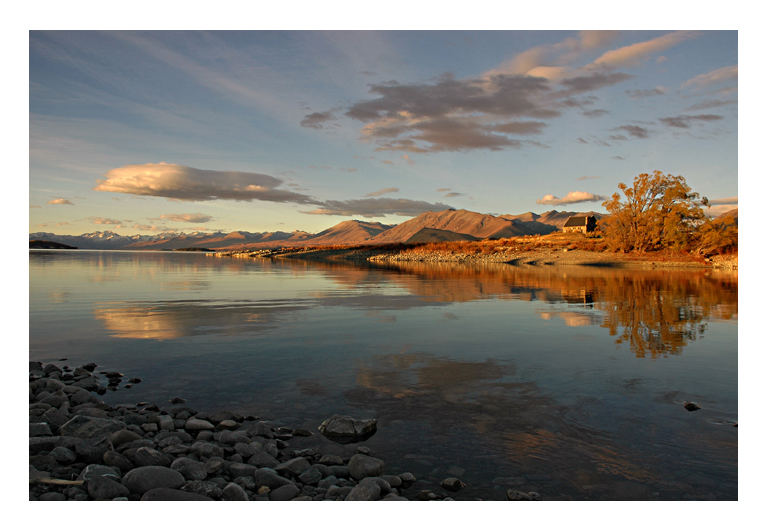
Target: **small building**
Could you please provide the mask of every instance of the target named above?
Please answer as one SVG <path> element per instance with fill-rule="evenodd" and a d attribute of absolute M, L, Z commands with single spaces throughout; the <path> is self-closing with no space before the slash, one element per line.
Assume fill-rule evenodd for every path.
<path fill-rule="evenodd" d="M 586 216 L 570 216 L 563 227 L 563 232 L 581 232 L 585 234 L 594 231 L 596 227 L 596 220 L 595 216 L 590 215 Z"/>

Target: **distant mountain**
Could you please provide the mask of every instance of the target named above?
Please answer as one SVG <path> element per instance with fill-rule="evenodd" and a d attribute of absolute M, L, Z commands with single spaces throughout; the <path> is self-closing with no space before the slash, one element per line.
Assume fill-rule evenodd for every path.
<path fill-rule="evenodd" d="M 422 228 L 405 242 L 408 243 L 430 243 L 441 242 L 464 241 L 476 241 L 480 238 L 477 238 L 468 234 L 464 234 L 433 228 Z"/>
<path fill-rule="evenodd" d="M 257 248 L 321 245 L 394 243 L 420 241 L 424 242 L 451 241 L 474 239 L 494 239 L 526 235 L 547 234 L 561 229 L 568 217 L 575 215 L 595 215 L 598 219 L 603 215 L 596 212 L 572 212 L 551 210 L 540 215 L 532 212 L 516 215 L 497 216 L 462 210 L 449 209 L 437 212 L 426 212 L 398 225 L 386 225 L 381 223 L 356 220 L 347 220 L 316 234 L 301 231 L 252 233 L 245 231 L 221 232 L 165 232 L 153 235 L 137 235 L 125 236 L 109 231 L 94 232 L 78 235 L 59 235 L 43 232 L 29 234 L 29 240 L 53 241 L 81 249 L 126 250 L 149 250 L 199 248 L 222 249 Z"/>
<path fill-rule="evenodd" d="M 728 218 L 733 218 L 733 221 L 734 219 L 736 225 L 738 225 L 738 208 L 727 211 L 722 214 L 721 214 L 714 219 L 719 220 L 724 220 Z"/>
<path fill-rule="evenodd" d="M 78 249 L 75 247 L 71 246 L 52 241 L 42 240 L 34 240 L 30 239 L 29 242 L 29 249 Z"/>
<path fill-rule="evenodd" d="M 361 243 L 369 240 L 383 232 L 394 227 L 394 225 L 386 225 L 376 222 L 367 222 L 356 220 L 348 220 L 340 223 L 315 235 L 307 240 L 307 243 L 328 245 L 332 244 Z"/>

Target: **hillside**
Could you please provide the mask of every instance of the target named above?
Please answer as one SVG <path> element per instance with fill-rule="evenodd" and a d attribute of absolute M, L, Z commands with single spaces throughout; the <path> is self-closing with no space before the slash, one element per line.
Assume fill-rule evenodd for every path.
<path fill-rule="evenodd" d="M 150 235 L 139 234 L 126 236 L 109 231 L 94 232 L 78 235 L 59 235 L 43 232 L 29 234 L 29 240 L 53 241 L 82 249 L 119 250 L 169 250 L 187 248 L 205 248 L 227 250 L 246 248 L 270 248 L 323 245 L 403 243 L 409 241 L 417 235 L 419 241 L 429 242 L 477 239 L 495 239 L 525 235 L 544 235 L 560 230 L 570 215 L 592 214 L 599 218 L 601 214 L 593 212 L 560 212 L 553 210 L 540 215 L 532 212 L 516 215 L 497 216 L 464 210 L 448 210 L 436 212 L 426 212 L 398 225 L 387 225 L 376 222 L 348 220 L 315 234 L 302 231 L 249 232 L 245 231 L 221 232 L 166 232 Z"/>
<path fill-rule="evenodd" d="M 42 240 L 29 240 L 29 249 L 77 249 L 77 247 L 67 245 L 52 241 Z"/>
<path fill-rule="evenodd" d="M 464 234 L 433 228 L 423 228 L 408 239 L 405 243 L 430 243 L 441 242 L 464 241 L 476 241 L 479 239 L 468 234 Z"/>

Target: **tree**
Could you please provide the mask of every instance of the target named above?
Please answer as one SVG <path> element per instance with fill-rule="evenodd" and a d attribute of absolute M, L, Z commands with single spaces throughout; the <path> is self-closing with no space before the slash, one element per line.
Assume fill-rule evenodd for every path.
<path fill-rule="evenodd" d="M 617 192 L 613 194 L 611 199 L 602 203 L 610 215 L 601 222 L 601 229 L 610 248 L 624 252 L 633 251 L 641 252 L 671 248 L 681 250 L 688 247 L 704 215 L 698 193 L 693 193 L 682 176 L 665 175 L 657 170 L 651 174 L 643 173 L 635 177 L 632 187 L 619 183 L 619 188 L 623 194 L 624 198 Z"/>

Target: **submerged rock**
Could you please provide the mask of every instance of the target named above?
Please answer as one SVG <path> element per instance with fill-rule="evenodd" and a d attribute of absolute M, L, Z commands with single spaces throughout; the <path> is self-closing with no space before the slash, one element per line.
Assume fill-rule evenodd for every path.
<path fill-rule="evenodd" d="M 361 441 L 369 438 L 376 432 L 377 426 L 377 419 L 355 419 L 349 416 L 335 415 L 323 421 L 317 429 L 327 438 L 343 444 Z"/>
<path fill-rule="evenodd" d="M 697 403 L 685 401 L 683 405 L 686 410 L 691 411 L 695 411 L 701 409 L 701 408 Z"/>

